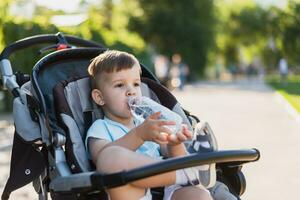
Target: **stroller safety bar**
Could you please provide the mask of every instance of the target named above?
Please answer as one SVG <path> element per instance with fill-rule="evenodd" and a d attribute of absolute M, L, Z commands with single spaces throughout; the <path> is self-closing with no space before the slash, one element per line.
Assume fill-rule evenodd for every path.
<path fill-rule="evenodd" d="M 18 96 L 16 89 L 19 89 L 19 85 L 17 84 L 15 74 L 14 76 L 10 61 L 7 59 L 2 59 L 0 62 L 1 77 L 2 81 L 1 86 L 5 89 L 9 89 L 15 97 Z"/>
<path fill-rule="evenodd" d="M 251 162 L 255 161 L 259 159 L 260 155 L 259 151 L 256 149 L 247 149 L 245 150 L 226 150 L 207 153 L 203 153 L 199 154 L 198 153 L 192 154 L 182 157 L 172 158 L 153 164 L 141 167 L 127 171 L 122 171 L 117 173 L 109 174 L 103 174 L 96 172 L 83 173 L 72 175 L 65 177 L 59 177 L 54 179 L 50 184 L 50 190 L 57 192 L 67 192 L 72 190 L 75 191 L 82 190 L 90 188 L 97 189 L 101 190 L 105 188 L 111 188 L 121 186 L 126 184 L 130 182 L 171 171 L 184 168 L 213 163 L 230 163 L 240 165 L 247 162 Z"/>
<path fill-rule="evenodd" d="M 21 40 L 19 40 L 11 44 L 4 49 L 0 55 L 0 60 L 4 59 L 8 59 L 11 54 L 19 50 L 39 44 L 54 43 L 54 44 L 59 42 L 59 40 L 61 33 L 56 33 L 58 34 L 48 34 L 38 35 L 30 37 L 25 38 Z M 68 43 L 75 45 L 86 47 L 100 47 L 104 48 L 103 46 L 97 43 L 85 40 L 78 37 L 71 36 L 65 35 L 64 37 Z"/>

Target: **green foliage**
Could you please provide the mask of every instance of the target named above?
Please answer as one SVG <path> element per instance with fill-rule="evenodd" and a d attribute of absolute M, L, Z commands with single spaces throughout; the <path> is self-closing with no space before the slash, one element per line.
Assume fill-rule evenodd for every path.
<path fill-rule="evenodd" d="M 115 4 L 110 0 L 105 0 L 100 7 L 91 7 L 89 14 L 88 20 L 76 27 L 64 27 L 58 28 L 53 25 L 49 24 L 49 19 L 52 14 L 62 14 L 61 11 L 52 11 L 44 7 L 38 7 L 35 11 L 36 17 L 30 21 L 22 19 L 12 18 L 0 19 L 2 23 L 0 27 L 0 44 L 2 48 L 13 42 L 26 37 L 41 34 L 56 33 L 60 31 L 66 34 L 69 34 L 77 36 L 100 43 L 111 49 L 117 49 L 127 51 L 135 54 L 139 58 L 145 59 L 144 63 L 149 63 L 149 53 L 147 53 L 144 42 L 138 34 L 128 31 L 126 27 L 128 22 L 128 12 L 126 2 L 117 4 Z M 36 60 L 40 58 L 37 54 L 37 52 L 42 46 L 37 46 L 32 49 L 27 49 L 11 57 L 11 60 L 14 66 L 18 66 L 18 70 L 22 70 L 24 72 L 29 73 Z M 0 8 L 8 8 L 10 0 L 6 0 L 0 3 Z M 44 15 L 40 15 L 43 13 L 47 13 Z"/>
<path fill-rule="evenodd" d="M 209 0 L 193 1 L 195 0 L 180 1 L 160 0 L 162 1 L 152 0 L 139 0 L 140 8 L 142 10 L 139 15 L 130 17 L 129 28 L 132 30 L 137 32 L 160 53 L 170 56 L 175 53 L 180 53 L 186 63 L 190 66 L 192 71 L 202 74 L 207 63 L 207 57 L 208 51 L 212 45 L 214 37 L 213 30 L 214 25 L 213 8 L 213 1 Z"/>
<path fill-rule="evenodd" d="M 1 39 L 0 43 L 3 48 L 16 41 L 24 38 L 38 34 L 47 33 L 55 33 L 59 30 L 52 25 L 38 22 L 36 21 L 19 21 L 6 18 L 8 19 L 2 23 L 0 31 L 0 39 Z M 32 68 L 37 61 L 43 55 L 38 55 L 38 50 L 43 46 L 37 45 L 35 47 L 27 49 L 21 50 L 15 53 L 9 58 L 11 62 L 14 72 L 19 71 L 30 74 Z M 12 101 L 11 96 L 6 91 L 4 98 L 3 107 L 6 111 L 10 111 L 12 106 Z"/>
<path fill-rule="evenodd" d="M 300 37 L 299 39 L 300 29 L 299 25 L 300 21 L 300 3 L 295 3 L 297 2 L 290 1 L 289 7 L 289 11 L 288 11 L 283 14 L 283 18 L 282 20 L 284 24 L 284 29 L 282 35 L 282 41 L 283 53 L 288 59 L 291 63 L 295 65 L 300 64 L 300 55 L 299 57 L 300 51 Z"/>
<path fill-rule="evenodd" d="M 104 2 L 105 7 L 97 8 L 93 8 L 89 11 L 89 15 L 88 20 L 79 26 L 72 34 L 77 35 L 86 39 L 92 40 L 102 44 L 106 46 L 111 49 L 115 49 L 125 51 L 132 53 L 143 63 L 147 66 L 150 66 L 150 69 L 154 69 L 150 60 L 150 55 L 148 51 L 142 38 L 136 33 L 130 32 L 127 28 L 128 20 L 128 16 L 126 2 L 122 2 L 117 5 L 111 4 L 110 0 Z M 64 32 L 69 31 L 67 28 Z"/>
<path fill-rule="evenodd" d="M 24 21 L 17 22 L 10 20 L 4 23 L 1 30 L 0 35 L 2 35 L 2 39 L 1 43 L 6 46 L 18 40 L 31 36 L 38 34 L 47 33 L 54 33 L 58 32 L 58 29 L 52 25 L 39 23 L 40 22 Z M 26 73 L 30 73 L 32 68 L 37 60 L 41 57 L 38 53 L 38 51 L 42 46 L 38 45 L 31 49 L 25 49 L 13 54 L 10 58 L 14 71 L 21 71 Z"/>
<path fill-rule="evenodd" d="M 265 7 L 263 8 L 256 4 L 249 3 L 248 5 L 229 7 L 224 7 L 225 1 L 217 3 L 217 12 L 221 14 L 224 18 L 219 20 L 217 39 L 217 45 L 218 51 L 222 52 L 225 57 L 225 63 L 238 62 L 240 53 L 246 58 L 248 62 L 251 62 L 253 58 L 259 56 L 264 63 L 268 70 L 272 70 L 276 69 L 278 61 L 281 57 L 286 57 L 291 67 L 300 65 L 300 59 L 299 55 L 300 51 L 300 41 L 299 37 L 300 31 L 299 26 L 300 20 L 300 2 L 290 0 L 288 8 L 284 9 L 276 7 Z M 225 13 L 224 9 L 227 9 Z"/>
<path fill-rule="evenodd" d="M 12 1 L 13 0 L 1 0 L 0 3 L 0 11 L 1 9 L 0 16 L 0 24 L 1 26 L 1 21 L 3 22 L 4 20 L 8 15 L 9 6 Z"/>
<path fill-rule="evenodd" d="M 267 82 L 277 91 L 286 98 L 297 111 L 300 112 L 300 76 L 289 76 L 286 84 L 282 84 L 280 80 L 280 78 L 277 74 L 277 76 L 268 76 L 267 78 Z"/>
<path fill-rule="evenodd" d="M 227 41 L 223 47 L 223 51 L 225 55 L 226 64 L 227 63 L 233 62 L 237 63 L 239 61 L 235 60 L 239 55 L 241 51 L 243 55 L 250 63 L 254 57 L 259 57 L 264 63 L 267 67 L 272 68 L 276 67 L 276 64 L 282 54 L 280 47 L 280 42 L 278 43 L 283 28 L 281 23 L 282 15 L 282 11 L 276 7 L 264 8 L 257 5 L 249 5 L 251 6 L 246 6 L 239 10 L 234 10 L 228 15 L 229 17 L 226 23 L 226 35 Z M 235 47 L 235 51 L 233 50 Z"/>

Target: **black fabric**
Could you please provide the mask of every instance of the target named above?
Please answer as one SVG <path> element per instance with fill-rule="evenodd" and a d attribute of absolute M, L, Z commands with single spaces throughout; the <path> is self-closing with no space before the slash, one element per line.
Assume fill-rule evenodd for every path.
<path fill-rule="evenodd" d="M 217 180 L 224 183 L 229 188 L 230 192 L 236 196 L 239 199 L 238 197 L 242 195 L 245 192 L 246 188 L 246 180 L 244 175 L 242 171 L 242 165 L 240 165 L 237 163 L 217 163 L 216 165 L 218 170 L 217 171 Z"/>
<path fill-rule="evenodd" d="M 83 137 L 81 137 L 85 140 L 87 133 L 88 130 L 91 126 L 93 122 L 93 111 L 87 111 L 83 113 L 84 121 L 84 127 L 85 131 L 84 129 Z"/>
<path fill-rule="evenodd" d="M 54 200 L 109 200 L 108 196 L 104 190 L 102 191 L 92 191 L 91 193 L 87 192 L 76 193 L 75 191 L 73 192 L 70 191 L 70 193 L 51 193 L 51 199 Z"/>
<path fill-rule="evenodd" d="M 71 110 L 69 106 L 64 93 L 64 89 L 69 83 L 69 81 L 64 80 L 60 82 L 53 88 L 53 98 L 54 110 L 56 117 L 57 120 L 58 118 L 58 124 L 61 125 L 61 121 L 62 121 L 60 114 L 63 113 L 73 118 L 73 115 Z"/>
<path fill-rule="evenodd" d="M 30 143 L 26 143 L 18 136 L 15 131 L 12 150 L 10 169 L 10 173 L 9 178 L 6 184 L 1 199 L 5 200 L 9 198 L 11 192 L 21 187 L 22 187 L 31 182 L 35 179 L 42 173 L 46 166 L 46 163 L 42 153 L 36 150 L 35 150 L 34 146 Z"/>
<path fill-rule="evenodd" d="M 37 112 L 40 112 L 40 108 L 39 104 L 35 98 L 33 96 L 26 94 L 27 104 L 28 109 L 30 113 L 31 119 L 35 122 L 39 122 L 39 120 Z"/>

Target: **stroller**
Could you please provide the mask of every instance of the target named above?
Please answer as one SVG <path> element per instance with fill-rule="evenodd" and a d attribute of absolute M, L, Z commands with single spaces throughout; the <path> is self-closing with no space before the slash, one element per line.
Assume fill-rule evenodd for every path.
<path fill-rule="evenodd" d="M 106 50 L 102 45 L 76 37 L 58 33 L 29 37 L 15 42 L 6 47 L 0 55 L 0 60 L 2 88 L 10 91 L 13 96 L 13 114 L 15 129 L 11 160 L 10 175 L 2 195 L 3 200 L 8 198 L 13 191 L 31 182 L 40 199 L 45 200 L 49 198 L 49 192 L 52 199 L 108 199 L 104 189 L 121 186 L 133 181 L 170 171 L 205 164 L 216 163 L 217 173 L 217 180 L 226 184 L 231 192 L 239 199 L 245 190 L 246 181 L 241 169 L 244 163 L 255 161 L 259 159 L 259 151 L 255 149 L 233 150 L 221 150 L 204 153 L 193 153 L 183 157 L 168 159 L 158 163 L 112 174 L 103 174 L 95 171 L 95 167 L 87 157 L 85 149 L 84 142 L 87 130 L 94 120 L 102 118 L 103 114 L 92 101 L 90 95 L 91 85 L 87 70 L 90 60 Z M 164 87 L 146 67 L 141 64 L 142 70 L 142 89 L 143 95 L 148 96 L 182 116 L 184 122 L 191 127 L 200 120 L 181 107 L 174 96 Z M 50 44 L 43 49 L 49 49 L 54 51 L 39 60 L 32 69 L 31 75 L 13 72 L 9 58 L 14 52 L 38 44 Z M 152 193 L 153 199 L 162 199 L 164 191 L 160 188 L 153 188 Z"/>

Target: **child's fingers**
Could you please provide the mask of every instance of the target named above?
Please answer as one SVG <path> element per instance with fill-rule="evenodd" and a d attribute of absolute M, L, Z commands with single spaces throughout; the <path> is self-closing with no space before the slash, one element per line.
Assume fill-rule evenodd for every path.
<path fill-rule="evenodd" d="M 174 121 L 160 120 L 158 122 L 159 127 L 160 126 L 165 126 L 172 125 L 176 125 L 176 122 Z"/>
<path fill-rule="evenodd" d="M 172 143 L 178 143 L 179 142 L 177 137 L 175 137 L 177 136 L 173 134 L 168 136 L 168 141 Z"/>
<path fill-rule="evenodd" d="M 162 126 L 159 128 L 159 132 L 162 133 L 164 133 L 168 135 L 171 135 L 172 133 L 172 132 L 169 128 Z"/>
<path fill-rule="evenodd" d="M 187 125 L 183 124 L 182 127 L 182 133 L 189 139 L 191 139 L 193 136 L 192 132 L 188 129 Z"/>
<path fill-rule="evenodd" d="M 193 137 L 193 136 L 192 132 L 187 129 L 186 131 L 183 131 L 183 135 L 189 139 L 192 139 Z"/>
<path fill-rule="evenodd" d="M 170 143 L 168 141 L 154 140 L 153 139 L 154 142 L 161 145 L 166 144 Z"/>
<path fill-rule="evenodd" d="M 150 119 L 154 119 L 155 120 L 159 118 L 161 114 L 161 112 L 156 112 L 149 116 Z"/>
<path fill-rule="evenodd" d="M 160 144 L 164 144 L 168 143 L 168 134 L 163 132 L 159 134 L 158 134 L 154 140 L 155 141 Z"/>
<path fill-rule="evenodd" d="M 178 140 L 184 142 L 182 141 L 186 141 L 188 139 L 185 135 L 181 133 L 177 133 L 176 135 Z"/>

